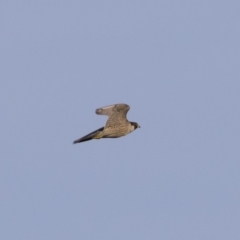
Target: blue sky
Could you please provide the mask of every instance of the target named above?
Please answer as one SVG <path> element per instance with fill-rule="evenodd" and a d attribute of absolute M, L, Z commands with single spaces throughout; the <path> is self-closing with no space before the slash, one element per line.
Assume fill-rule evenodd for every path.
<path fill-rule="evenodd" d="M 240 95 L 240 31 L 239 1 L 2 1 L 0 6 L 1 70 L 0 107 L 1 111 L 0 128 L 0 159 L 0 223 L 1 227 L 0 238 L 6 240 L 44 239 L 125 240 L 163 239 L 167 240 L 240 239 L 240 147 L 240 115 L 239 111 Z M 141 128 L 123 138 L 95 140 L 75 145 L 71 144 L 74 140 L 105 125 L 106 117 L 94 115 L 96 108 L 121 102 L 131 105 L 127 119 L 140 123 Z"/>

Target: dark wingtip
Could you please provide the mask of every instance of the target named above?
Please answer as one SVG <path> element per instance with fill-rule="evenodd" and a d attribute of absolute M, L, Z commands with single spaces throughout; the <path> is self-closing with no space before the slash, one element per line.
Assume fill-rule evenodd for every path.
<path fill-rule="evenodd" d="M 102 128 L 98 128 L 100 129 L 94 131 L 91 133 L 90 133 L 87 135 L 81 138 L 74 141 L 73 144 L 79 143 L 87 141 L 94 139 L 94 135 L 95 137 L 96 135 L 97 134 L 105 128 L 103 126 Z"/>
<path fill-rule="evenodd" d="M 78 140 L 73 141 L 73 144 L 80 143 L 81 141 L 81 139 L 76 139 Z"/>
<path fill-rule="evenodd" d="M 95 113 L 97 114 L 101 114 L 102 109 L 96 109 Z"/>
<path fill-rule="evenodd" d="M 81 138 L 76 140 L 72 143 L 75 144 L 80 143 L 86 141 L 88 141 L 82 138 Z"/>

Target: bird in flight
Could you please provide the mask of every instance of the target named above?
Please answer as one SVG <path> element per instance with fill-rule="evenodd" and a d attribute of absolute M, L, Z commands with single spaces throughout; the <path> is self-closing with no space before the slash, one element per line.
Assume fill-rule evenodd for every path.
<path fill-rule="evenodd" d="M 135 122 L 129 122 L 127 119 L 126 115 L 130 108 L 130 106 L 126 104 L 113 104 L 115 105 L 111 105 L 104 107 L 96 109 L 96 114 L 101 115 L 107 115 L 108 117 L 105 127 L 100 128 L 96 130 L 81 138 L 74 141 L 73 144 L 79 143 L 87 141 L 94 139 L 109 138 L 116 138 L 124 136 L 130 133 L 135 130 L 135 129 L 140 128 L 139 124 Z"/>

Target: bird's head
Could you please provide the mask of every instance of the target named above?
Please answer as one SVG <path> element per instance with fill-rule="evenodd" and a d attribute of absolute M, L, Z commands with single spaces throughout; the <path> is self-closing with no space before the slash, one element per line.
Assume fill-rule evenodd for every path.
<path fill-rule="evenodd" d="M 135 129 L 140 128 L 140 125 L 138 123 L 134 122 L 130 122 L 133 128 L 133 130 L 137 130 Z"/>

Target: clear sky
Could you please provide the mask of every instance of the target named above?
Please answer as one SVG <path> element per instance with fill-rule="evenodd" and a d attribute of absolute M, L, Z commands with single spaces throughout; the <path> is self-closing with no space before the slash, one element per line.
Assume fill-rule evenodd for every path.
<path fill-rule="evenodd" d="M 214 240 L 240 240 L 240 25 L 240 1 L 116 1 L 3 1 L 0 5 L 0 70 L 1 74 L 0 95 L 0 227 L 0 240 L 80 240 Z M 120 102 L 130 104 L 128 119 L 139 123 L 142 127 L 123 138 L 95 140 L 73 145 L 74 140 L 105 125 L 106 117 L 94 114 L 96 108 Z"/>

